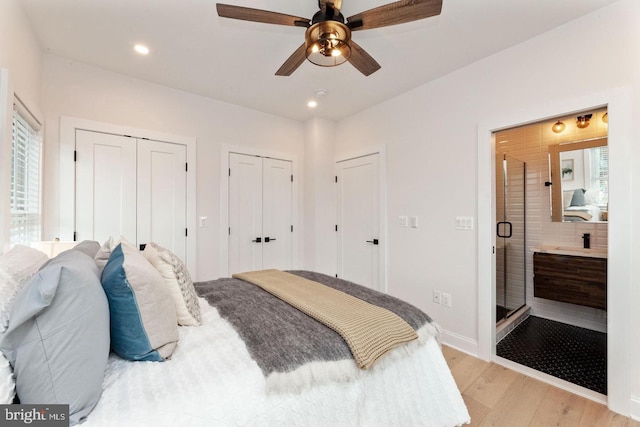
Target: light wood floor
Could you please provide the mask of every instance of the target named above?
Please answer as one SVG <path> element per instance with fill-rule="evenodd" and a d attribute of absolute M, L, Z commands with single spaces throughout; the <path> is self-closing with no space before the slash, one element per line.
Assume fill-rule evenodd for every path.
<path fill-rule="evenodd" d="M 473 426 L 497 426 L 502 427 L 535 426 L 545 427 L 552 426 L 617 426 L 640 427 L 640 423 L 610 411 L 603 405 L 573 394 L 493 363 L 486 362 L 446 346 L 442 346 L 443 352 L 468 408 Z"/>

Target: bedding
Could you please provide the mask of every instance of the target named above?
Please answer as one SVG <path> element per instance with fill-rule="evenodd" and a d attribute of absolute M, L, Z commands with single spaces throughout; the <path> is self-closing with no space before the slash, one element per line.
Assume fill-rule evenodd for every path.
<path fill-rule="evenodd" d="M 275 427 L 288 426 L 321 427 L 454 426 L 469 423 L 469 415 L 435 337 L 430 337 L 413 352 L 402 357 L 383 359 L 370 370 L 357 370 L 357 376 L 351 381 L 336 381 L 311 386 L 307 389 L 270 393 L 266 391 L 266 380 L 260 368 L 250 355 L 245 344 L 232 324 L 219 315 L 219 311 L 200 298 L 202 327 L 179 327 L 179 345 L 171 360 L 162 363 L 148 362 L 128 362 L 111 353 L 105 374 L 101 399 L 83 426 L 182 426 L 197 427 L 228 426 Z"/>
<path fill-rule="evenodd" d="M 277 270 L 263 270 L 232 275 L 233 277 L 253 284 L 286 302 L 291 306 L 336 332 L 348 346 L 355 362 L 362 369 L 368 369 L 381 357 L 396 347 L 418 338 L 416 331 L 395 313 L 377 305 L 372 304 L 341 291 L 297 275 Z"/>
<path fill-rule="evenodd" d="M 348 345 L 336 332 L 276 297 L 245 281 L 233 278 L 226 278 L 213 281 L 196 283 L 196 291 L 218 310 L 222 317 L 229 321 L 238 332 L 252 357 L 261 369 L 266 379 L 266 386 L 269 391 L 305 389 L 308 385 L 336 381 L 347 381 L 357 377 L 359 369 L 355 363 Z M 418 333 L 421 342 L 437 335 L 436 326 L 426 314 L 412 305 L 391 296 L 344 280 L 318 273 L 306 271 L 291 271 L 291 273 L 306 279 L 315 281 L 396 313 Z M 394 350 L 384 358 L 399 357 L 420 343 L 416 342 Z"/>

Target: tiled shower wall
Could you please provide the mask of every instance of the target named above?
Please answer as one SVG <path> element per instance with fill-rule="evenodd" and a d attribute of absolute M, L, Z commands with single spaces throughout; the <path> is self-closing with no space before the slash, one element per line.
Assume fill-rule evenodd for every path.
<path fill-rule="evenodd" d="M 551 189 L 544 184 L 549 180 L 549 165 L 548 146 L 555 144 L 607 136 L 607 124 L 603 122 L 602 117 L 606 109 L 583 112 L 594 114 L 587 128 L 579 129 L 576 125 L 576 119 L 581 113 L 497 132 L 495 136 L 496 152 L 509 155 L 526 163 L 526 247 L 525 255 L 527 304 L 531 307 L 531 315 L 537 316 L 599 331 L 606 332 L 606 312 L 597 309 L 533 297 L 533 252 L 529 249 L 542 245 L 558 245 L 582 247 L 582 234 L 591 233 L 591 247 L 607 247 L 608 235 L 608 223 L 595 223 L 551 222 Z M 557 135 L 551 130 L 552 126 L 559 119 L 567 125 L 565 131 Z"/>

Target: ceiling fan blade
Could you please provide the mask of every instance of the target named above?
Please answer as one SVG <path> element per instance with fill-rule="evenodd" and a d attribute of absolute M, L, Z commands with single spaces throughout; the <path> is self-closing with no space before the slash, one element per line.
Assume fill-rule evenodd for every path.
<path fill-rule="evenodd" d="M 441 13 L 442 5 L 442 0 L 401 0 L 396 2 L 384 5 L 352 16 L 347 19 L 347 25 L 353 30 L 364 30 L 405 23 L 414 21 L 437 15 Z"/>
<path fill-rule="evenodd" d="M 217 3 L 216 8 L 219 16 L 227 18 L 249 21 L 273 24 L 291 26 L 310 27 L 310 20 L 306 18 L 293 16 L 270 11 Z"/>
<path fill-rule="evenodd" d="M 277 71 L 274 75 L 283 76 L 289 76 L 303 63 L 306 58 L 306 46 L 304 42 L 283 64 Z"/>
<path fill-rule="evenodd" d="M 348 60 L 353 66 L 366 76 L 368 76 L 376 71 L 382 67 L 363 49 L 353 40 L 350 40 L 351 54 Z"/>

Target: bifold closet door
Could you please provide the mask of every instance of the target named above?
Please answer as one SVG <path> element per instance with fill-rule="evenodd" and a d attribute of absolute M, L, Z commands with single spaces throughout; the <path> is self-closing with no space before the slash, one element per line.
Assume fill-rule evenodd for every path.
<path fill-rule="evenodd" d="M 263 158 L 263 268 L 272 268 L 284 270 L 292 268 L 292 236 L 293 232 L 292 227 L 293 222 L 292 213 L 292 162 L 268 158 Z"/>
<path fill-rule="evenodd" d="M 172 251 L 186 262 L 186 146 L 182 145 L 90 131 L 78 130 L 76 134 L 76 153 L 75 236 L 77 241 L 94 240 L 102 243 L 112 236 L 116 238 L 123 236 L 134 244 L 139 245 L 153 241 Z"/>
<path fill-rule="evenodd" d="M 262 157 L 230 153 L 229 158 L 230 175 L 229 182 L 229 274 L 262 269 Z"/>
<path fill-rule="evenodd" d="M 75 174 L 76 178 L 75 217 L 75 237 L 77 241 L 88 240 L 95 240 L 102 243 L 112 236 L 125 236 L 129 239 L 136 239 L 136 161 L 137 155 L 135 138 L 82 130 L 76 130 Z"/>
<path fill-rule="evenodd" d="M 137 190 L 137 240 L 139 244 L 154 242 L 170 250 L 182 260 L 186 258 L 186 146 L 177 144 L 148 140 L 138 140 Z"/>
<path fill-rule="evenodd" d="M 234 153 L 230 153 L 229 158 L 230 171 L 229 180 L 229 274 L 240 272 L 272 268 L 289 270 L 292 266 L 292 223 L 292 163 L 288 161 Z"/>

